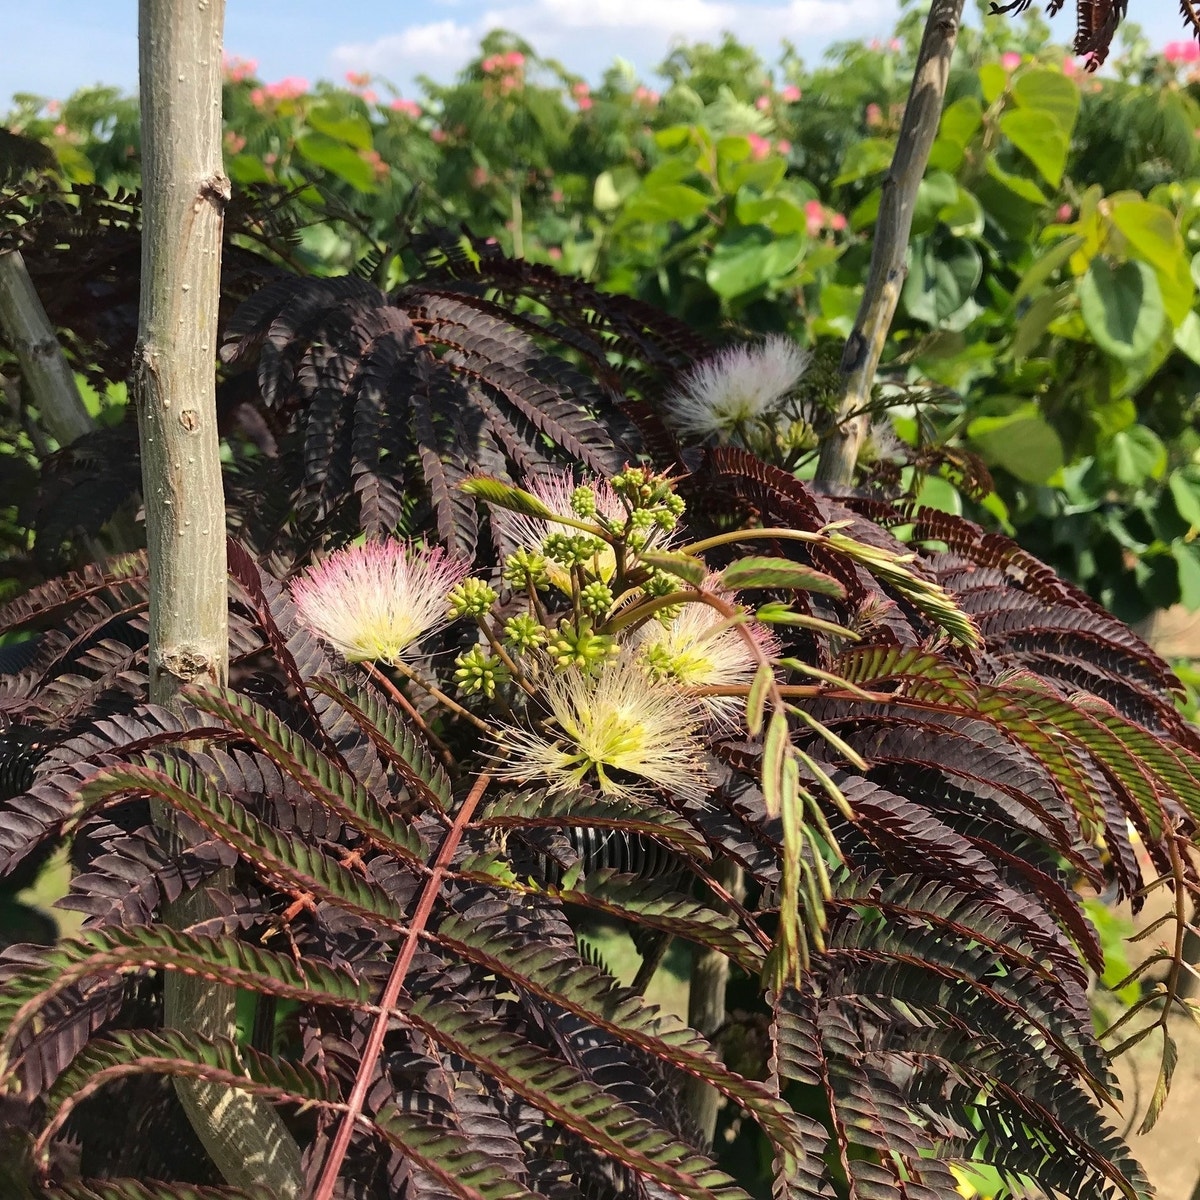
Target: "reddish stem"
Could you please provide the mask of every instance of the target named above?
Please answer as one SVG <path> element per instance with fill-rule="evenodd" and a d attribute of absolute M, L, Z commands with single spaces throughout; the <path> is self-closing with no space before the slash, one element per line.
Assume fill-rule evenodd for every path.
<path fill-rule="evenodd" d="M 312 1200 L 333 1200 L 335 1186 L 357 1120 L 362 1111 L 375 1066 L 382 1050 L 384 1039 L 420 937 L 428 920 L 450 863 L 464 831 L 491 779 L 487 772 L 478 777 L 446 833 L 423 888 L 409 929 L 381 998 L 379 1013 L 369 1035 L 345 1111 L 322 1171 Z"/>

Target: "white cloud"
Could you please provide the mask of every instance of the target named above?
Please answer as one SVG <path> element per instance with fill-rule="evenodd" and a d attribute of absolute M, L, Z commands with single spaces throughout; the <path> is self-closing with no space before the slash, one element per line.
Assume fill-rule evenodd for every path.
<path fill-rule="evenodd" d="M 335 66 L 342 69 L 364 70 L 387 75 L 427 71 L 435 75 L 448 68 L 453 71 L 465 63 L 476 49 L 481 32 L 478 28 L 448 19 L 442 21 L 412 26 L 398 33 L 388 34 L 370 43 L 347 43 L 334 47 L 330 56 Z"/>
<path fill-rule="evenodd" d="M 713 40 L 727 31 L 760 50 L 770 62 L 778 51 L 781 38 L 790 39 L 811 62 L 833 39 L 884 34 L 895 20 L 895 0 L 788 0 L 787 4 L 739 0 L 517 0 L 488 10 L 469 22 L 446 20 L 411 26 L 373 41 L 338 45 L 331 53 L 332 64 L 341 70 L 366 70 L 405 83 L 422 73 L 446 81 L 469 61 L 486 31 L 502 27 L 527 39 L 538 51 L 556 57 L 571 69 L 594 78 L 619 56 L 632 60 L 641 71 L 649 73 L 675 42 Z"/>

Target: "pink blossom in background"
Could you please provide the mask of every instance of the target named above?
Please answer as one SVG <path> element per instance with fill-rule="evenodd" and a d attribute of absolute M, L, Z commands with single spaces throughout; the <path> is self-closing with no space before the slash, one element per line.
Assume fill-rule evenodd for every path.
<path fill-rule="evenodd" d="M 790 154 L 792 147 L 790 141 L 782 139 L 775 143 L 775 152 L 782 156 L 786 156 Z"/>
<path fill-rule="evenodd" d="M 1079 73 L 1080 68 L 1074 57 L 1068 56 L 1063 59 L 1062 66 L 1063 74 L 1068 77 L 1073 77 Z"/>
<path fill-rule="evenodd" d="M 593 106 L 593 100 L 589 97 L 584 97 L 578 100 L 578 107 L 580 111 L 589 111 Z"/>
<path fill-rule="evenodd" d="M 55 116 L 61 111 L 62 105 L 60 101 L 55 99 L 52 99 L 46 103 L 45 108 L 48 115 Z"/>
<path fill-rule="evenodd" d="M 1069 221 L 1074 214 L 1074 208 L 1068 203 L 1064 203 L 1057 209 L 1056 216 L 1058 222 L 1063 223 Z"/>
<path fill-rule="evenodd" d="M 809 236 L 816 236 L 824 226 L 825 222 L 824 208 L 818 200 L 811 200 L 805 203 L 804 209 L 806 217 L 806 226 Z"/>
<path fill-rule="evenodd" d="M 560 189 L 556 189 L 551 192 L 550 197 L 551 202 L 555 204 L 561 204 L 565 198 L 564 194 Z"/>
<path fill-rule="evenodd" d="M 471 185 L 477 188 L 485 186 L 488 182 L 490 178 L 489 172 L 483 166 L 476 166 L 471 173 Z"/>
<path fill-rule="evenodd" d="M 558 261 L 562 259 L 563 255 L 562 249 L 557 246 L 550 246 L 547 251 L 548 257 L 554 261 Z"/>
<path fill-rule="evenodd" d="M 232 130 L 228 130 L 225 134 L 224 141 L 226 147 L 230 153 L 235 155 L 240 153 L 245 148 L 246 142 L 245 137 Z"/>
<path fill-rule="evenodd" d="M 374 105 L 378 103 L 378 95 L 376 91 L 372 89 L 367 89 L 361 92 L 361 98 L 367 105 Z"/>
<path fill-rule="evenodd" d="M 346 82 L 352 87 L 357 89 L 365 87 L 370 81 L 371 77 L 369 73 L 363 72 L 348 71 L 345 75 Z"/>
<path fill-rule="evenodd" d="M 633 98 L 635 102 L 653 105 L 657 105 L 660 99 L 659 93 L 640 85 L 633 91 Z"/>
<path fill-rule="evenodd" d="M 780 96 L 783 101 L 787 103 L 793 103 L 801 99 L 802 93 L 801 89 L 797 86 L 793 85 L 786 85 L 780 92 Z"/>
<path fill-rule="evenodd" d="M 590 91 L 589 85 L 584 81 L 578 81 L 571 86 L 571 94 L 577 99 L 583 98 L 588 96 Z"/>
<path fill-rule="evenodd" d="M 889 50 L 893 52 L 899 52 L 902 48 L 902 43 L 899 38 L 893 38 L 889 42 Z"/>
<path fill-rule="evenodd" d="M 868 127 L 876 127 L 883 123 L 882 111 L 880 105 L 876 103 L 869 103 L 865 110 L 865 122 Z"/>
<path fill-rule="evenodd" d="M 523 54 L 516 51 L 512 51 L 503 56 L 503 63 L 510 69 L 518 69 L 524 66 L 526 60 Z"/>
<path fill-rule="evenodd" d="M 273 152 L 268 152 L 263 155 L 263 164 L 269 167 L 275 165 L 278 156 Z"/>
<path fill-rule="evenodd" d="M 1016 70 L 1021 65 L 1022 57 L 1018 52 L 1005 52 L 1001 57 L 1001 64 L 1004 70 L 1010 73 Z"/>
<path fill-rule="evenodd" d="M 769 109 L 771 104 L 770 96 L 765 95 L 760 95 L 755 101 L 755 107 L 760 111 L 765 111 Z"/>
<path fill-rule="evenodd" d="M 421 109 L 419 104 L 412 100 L 397 97 L 390 104 L 391 109 L 401 113 L 413 120 L 418 119 L 421 115 Z"/>
<path fill-rule="evenodd" d="M 829 219 L 829 225 L 831 229 L 837 232 L 844 231 L 848 225 L 847 217 L 842 213 L 838 212 L 831 215 Z"/>
<path fill-rule="evenodd" d="M 295 99 L 307 93 L 309 89 L 309 84 L 307 80 L 301 77 L 289 76 L 274 83 L 268 84 L 265 89 L 266 95 L 274 99 L 281 100 Z"/>
<path fill-rule="evenodd" d="M 750 146 L 751 156 L 754 160 L 760 160 L 765 158 L 770 152 L 771 148 L 771 144 L 767 138 L 752 133 L 746 136 Z"/>
<path fill-rule="evenodd" d="M 1200 60 L 1200 45 L 1193 38 L 1185 41 L 1169 42 L 1162 51 L 1164 59 L 1172 64 L 1191 63 Z"/>
<path fill-rule="evenodd" d="M 447 135 L 445 131 L 440 128 L 434 128 L 430 133 L 431 140 L 438 144 L 444 143 L 447 139 Z"/>
<path fill-rule="evenodd" d="M 263 88 L 256 88 L 251 91 L 249 98 L 251 103 L 255 107 L 262 108 L 265 104 L 266 98 L 266 94 Z"/>
<path fill-rule="evenodd" d="M 489 74 L 493 71 L 498 68 L 501 62 L 500 56 L 491 56 L 481 61 L 481 69 L 485 74 Z"/>
<path fill-rule="evenodd" d="M 373 149 L 368 150 L 360 150 L 360 155 L 367 164 L 371 166 L 378 178 L 384 178 L 388 173 L 388 168 L 379 152 Z"/>
<path fill-rule="evenodd" d="M 230 56 L 226 54 L 223 58 L 222 63 L 224 75 L 231 82 L 238 83 L 252 76 L 256 73 L 258 65 L 257 60 L 251 59 L 245 59 L 235 56 Z"/>
<path fill-rule="evenodd" d="M 59 123 L 54 127 L 53 132 L 56 137 L 65 137 L 68 133 L 68 126 L 64 123 Z"/>

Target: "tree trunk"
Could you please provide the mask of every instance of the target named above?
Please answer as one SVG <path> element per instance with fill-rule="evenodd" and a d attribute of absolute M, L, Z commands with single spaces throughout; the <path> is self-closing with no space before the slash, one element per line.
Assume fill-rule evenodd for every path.
<path fill-rule="evenodd" d="M 185 684 L 224 685 L 228 670 L 225 520 L 215 405 L 215 362 L 223 212 L 230 192 L 221 157 L 221 49 L 224 0 L 140 0 L 139 40 L 143 169 L 143 234 L 139 333 L 133 370 L 133 392 L 138 413 L 150 572 L 149 665 L 151 702 L 169 706 Z M 275 1111 L 259 1099 L 223 1087 L 180 1080 L 176 1087 L 194 1128 L 226 1179 L 236 1185 L 264 1184 L 273 1196 L 292 1197 L 299 1193 L 301 1175 L 298 1149 Z M 235 989 L 167 971 L 165 983 L 165 1024 L 211 1037 L 235 1037 Z M 167 908 L 163 919 L 182 928 L 217 913 L 206 893 L 196 890 Z M 170 840 L 178 841 L 171 813 L 159 809 L 155 819 Z M 229 887 L 228 877 L 208 884 Z"/>
<path fill-rule="evenodd" d="M 868 278 L 854 327 L 844 351 L 840 369 L 846 381 L 833 429 L 823 439 L 815 481 L 818 487 L 835 492 L 850 486 L 858 456 L 869 425 L 868 409 L 880 357 L 896 311 L 907 270 L 907 251 L 918 190 L 940 122 L 952 55 L 956 44 L 964 0 L 934 0 L 928 16 L 891 167 L 884 182 Z"/>
<path fill-rule="evenodd" d="M 5 331 L 20 363 L 22 381 L 41 418 L 41 423 L 62 448 L 96 427 L 79 393 L 74 375 L 30 278 L 22 255 L 17 249 L 0 253 L 0 325 Z"/>

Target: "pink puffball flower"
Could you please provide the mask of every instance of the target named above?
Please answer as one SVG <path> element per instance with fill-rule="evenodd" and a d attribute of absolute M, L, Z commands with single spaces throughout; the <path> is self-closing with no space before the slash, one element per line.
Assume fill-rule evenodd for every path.
<path fill-rule="evenodd" d="M 755 101 L 755 108 L 761 112 L 767 111 L 771 105 L 771 98 L 767 95 L 760 95 Z"/>
<path fill-rule="evenodd" d="M 587 111 L 591 109 L 594 103 L 591 98 L 585 96 L 577 100 L 577 105 L 580 111 Z"/>
<path fill-rule="evenodd" d="M 1164 48 L 1162 53 L 1167 62 L 1174 64 L 1192 63 L 1200 60 L 1200 45 L 1193 39 L 1168 43 Z"/>
<path fill-rule="evenodd" d="M 786 156 L 790 154 L 792 147 L 791 142 L 785 139 L 781 139 L 776 143 L 774 148 L 776 153 L 782 156 Z"/>
<path fill-rule="evenodd" d="M 807 368 L 812 356 L 783 335 L 773 335 L 760 344 L 734 346 L 697 365 L 682 379 L 681 390 L 666 400 L 666 415 L 677 430 L 686 435 L 703 439 L 714 436 L 725 441 L 731 433 L 774 412 L 794 389 Z"/>
<path fill-rule="evenodd" d="M 348 85 L 354 88 L 359 89 L 366 87 L 370 81 L 371 77 L 368 72 L 347 71 L 345 75 L 345 79 Z"/>
<path fill-rule="evenodd" d="M 413 120 L 417 120 L 421 115 L 421 109 L 419 104 L 412 100 L 397 97 L 391 101 L 390 108 L 404 115 Z"/>
<path fill-rule="evenodd" d="M 309 84 L 307 80 L 301 77 L 290 76 L 274 83 L 268 84 L 265 90 L 267 96 L 280 100 L 296 99 L 308 92 Z"/>
<path fill-rule="evenodd" d="M 843 232 L 848 226 L 848 220 L 845 214 L 840 213 L 833 213 L 829 218 L 829 228 L 836 232 Z"/>
<path fill-rule="evenodd" d="M 385 541 L 347 547 L 330 555 L 325 561 L 307 570 L 291 583 L 291 594 L 301 624 L 332 646 L 349 662 L 370 661 L 396 662 L 418 639 L 448 623 L 447 594 L 468 575 L 471 564 L 440 549 L 421 550 L 399 541 Z"/>
<path fill-rule="evenodd" d="M 780 98 L 786 103 L 794 103 L 800 100 L 802 96 L 802 92 L 800 88 L 794 85 L 786 85 L 780 92 Z"/>
<path fill-rule="evenodd" d="M 864 117 L 867 127 L 876 127 L 882 124 L 883 118 L 882 110 L 880 105 L 876 103 L 871 103 L 866 106 Z"/>
<path fill-rule="evenodd" d="M 805 203 L 804 209 L 806 218 L 806 229 L 809 237 L 814 237 L 825 227 L 825 213 L 824 206 L 817 200 L 811 200 Z"/>
<path fill-rule="evenodd" d="M 1006 72 L 1011 73 L 1017 69 L 1021 64 L 1022 60 L 1021 54 L 1014 52 L 1006 52 L 1001 57 L 1001 65 Z"/>
<path fill-rule="evenodd" d="M 1056 210 L 1056 218 L 1059 223 L 1064 223 L 1070 221 L 1074 214 L 1074 208 L 1068 203 L 1064 203 Z"/>
<path fill-rule="evenodd" d="M 771 142 L 766 138 L 757 134 L 752 133 L 747 135 L 747 141 L 749 142 L 751 158 L 756 161 L 761 160 L 767 157 L 771 150 Z"/>

